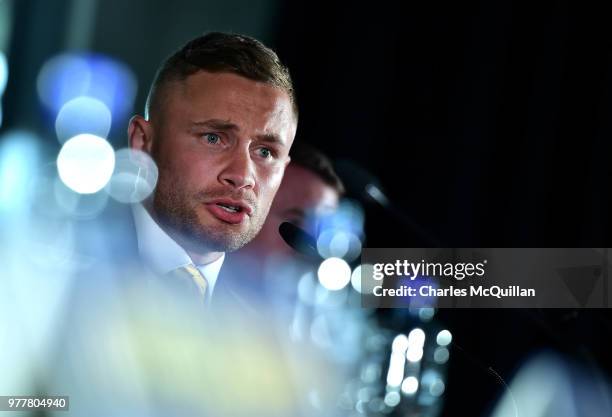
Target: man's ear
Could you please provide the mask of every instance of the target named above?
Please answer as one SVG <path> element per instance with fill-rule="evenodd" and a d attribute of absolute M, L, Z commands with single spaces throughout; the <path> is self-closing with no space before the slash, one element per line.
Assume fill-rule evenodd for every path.
<path fill-rule="evenodd" d="M 151 154 L 153 138 L 153 130 L 151 124 L 140 115 L 135 115 L 130 120 L 128 128 L 128 139 L 130 148 L 140 150 L 146 153 Z"/>

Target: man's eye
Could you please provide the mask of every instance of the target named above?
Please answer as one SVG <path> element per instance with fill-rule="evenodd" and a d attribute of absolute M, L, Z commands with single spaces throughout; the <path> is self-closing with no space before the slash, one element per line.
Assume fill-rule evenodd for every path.
<path fill-rule="evenodd" d="M 271 150 L 267 148 L 261 148 L 257 151 L 259 151 L 260 156 L 267 159 L 273 156 Z"/>
<path fill-rule="evenodd" d="M 221 140 L 220 136 L 216 134 L 212 133 L 206 133 L 208 134 L 204 134 L 203 137 L 209 144 L 218 144 Z"/>

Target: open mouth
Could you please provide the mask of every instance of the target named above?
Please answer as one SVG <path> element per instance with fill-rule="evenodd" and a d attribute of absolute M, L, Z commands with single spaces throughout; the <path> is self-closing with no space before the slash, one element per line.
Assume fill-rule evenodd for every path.
<path fill-rule="evenodd" d="M 233 224 L 239 224 L 245 221 L 251 213 L 251 209 L 248 205 L 239 203 L 229 200 L 223 200 L 219 201 L 214 201 L 205 204 L 211 214 L 219 220 L 226 223 Z"/>
<path fill-rule="evenodd" d="M 237 213 L 242 211 L 243 210 L 242 207 L 238 206 L 230 205 L 222 203 L 216 203 L 216 205 L 220 207 L 226 211 L 230 213 Z"/>

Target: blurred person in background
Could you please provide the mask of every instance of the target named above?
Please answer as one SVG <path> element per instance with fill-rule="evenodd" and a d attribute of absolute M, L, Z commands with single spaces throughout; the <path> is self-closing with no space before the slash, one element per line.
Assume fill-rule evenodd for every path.
<path fill-rule="evenodd" d="M 248 256 L 260 259 L 273 255 L 295 256 L 295 251 L 283 240 L 278 231 L 281 223 L 289 222 L 305 230 L 311 236 L 317 236 L 317 219 L 334 211 L 337 207 L 340 199 L 344 193 L 344 187 L 341 180 L 334 170 L 332 163 L 329 158 L 317 149 L 306 143 L 302 142 L 296 144 L 291 151 L 291 162 L 287 168 L 279 190 L 274 200 L 267 219 L 258 235 L 242 249 L 236 252 L 235 256 Z"/>

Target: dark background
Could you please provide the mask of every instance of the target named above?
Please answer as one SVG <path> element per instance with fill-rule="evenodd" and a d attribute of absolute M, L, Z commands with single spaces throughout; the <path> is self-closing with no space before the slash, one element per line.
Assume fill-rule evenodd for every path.
<path fill-rule="evenodd" d="M 293 73 L 301 113 L 298 139 L 313 143 L 337 160 L 350 159 L 378 178 L 389 198 L 415 223 L 446 247 L 610 247 L 612 233 L 610 221 L 610 165 L 612 126 L 612 26 L 606 8 L 557 2 L 488 1 L 415 7 L 414 2 L 328 2 L 234 1 L 220 2 L 186 1 L 87 1 L 93 8 L 88 35 L 71 41 L 65 34 L 76 0 L 22 0 L 13 3 L 13 29 L 8 51 L 12 77 L 3 101 L 5 114 L 3 130 L 27 125 L 45 134 L 48 128 L 37 103 L 33 81 L 42 63 L 54 54 L 74 46 L 108 54 L 128 64 L 138 76 L 137 110 L 143 107 L 147 89 L 159 62 L 183 42 L 210 29 L 249 33 L 275 48 Z M 490 365 L 508 381 L 523 361 L 542 348 L 551 349 L 609 376 L 612 365 L 606 342 L 612 327 L 608 310 L 573 311 L 563 310 L 446 310 L 438 316 L 453 331 L 455 348 L 452 352 L 444 415 L 478 416 L 487 412 L 504 390 L 485 370 Z M 367 247 L 424 247 L 430 242 L 411 227 L 403 227 L 381 207 L 365 200 Z M 380 312 L 383 323 L 398 330 L 405 330 L 405 323 L 394 312 Z M 125 143 L 125 121 L 114 122 L 111 140 L 116 144 Z"/>
<path fill-rule="evenodd" d="M 605 9 L 573 10 L 559 2 L 520 3 L 505 1 L 474 3 L 471 8 L 462 3 L 443 11 L 405 9 L 398 3 L 381 1 L 374 6 L 344 3 L 318 7 L 302 4 L 285 7 L 277 47 L 294 73 L 301 108 L 300 135 L 338 158 L 352 158 L 379 178 L 389 197 L 445 247 L 602 247 L 610 244 L 610 175 L 612 94 L 611 87 L 612 27 Z M 608 310 L 444 310 L 437 316 L 453 330 L 455 348 L 452 354 L 444 415 L 480 415 L 490 410 L 504 388 L 488 370 L 490 366 L 507 381 L 534 352 L 555 350 L 594 373 L 601 371 L 608 376 L 612 367 L 607 340 L 612 327 Z M 368 247 L 421 247 L 430 243 L 413 230 L 398 228 L 398 222 L 373 203 L 366 212 Z M 381 318 L 388 326 L 402 330 L 402 317 L 395 312 L 384 311 Z"/>

